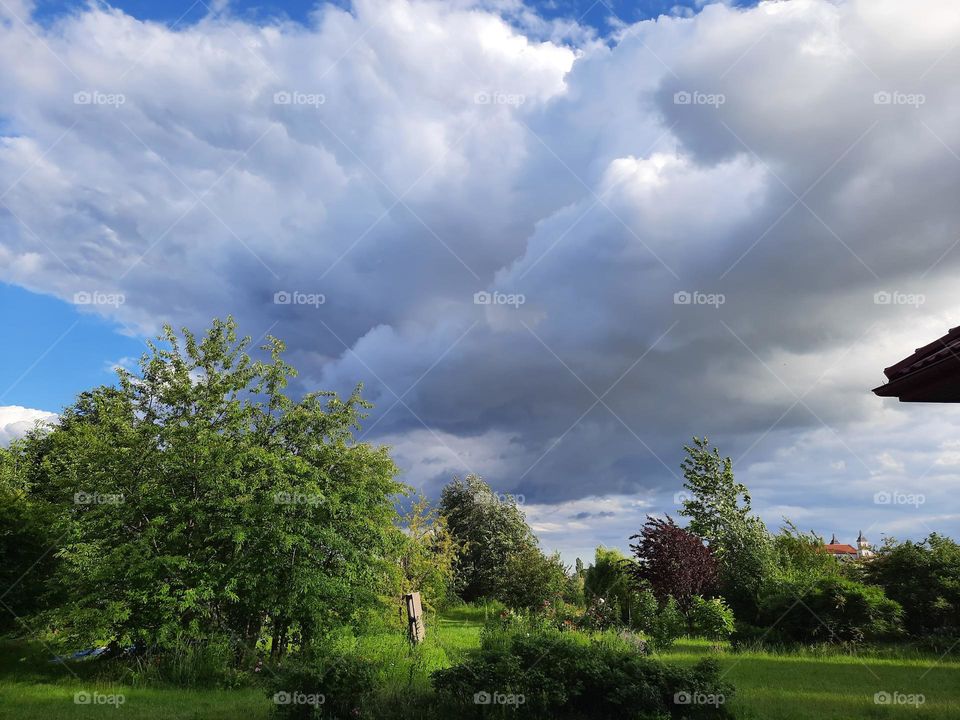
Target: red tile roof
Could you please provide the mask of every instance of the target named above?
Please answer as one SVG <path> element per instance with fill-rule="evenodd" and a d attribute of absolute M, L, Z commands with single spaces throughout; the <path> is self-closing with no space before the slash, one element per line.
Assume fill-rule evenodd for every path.
<path fill-rule="evenodd" d="M 827 552 L 833 554 L 858 554 L 858 551 L 852 546 L 848 544 L 836 543 L 838 544 L 826 544 L 824 547 Z"/>

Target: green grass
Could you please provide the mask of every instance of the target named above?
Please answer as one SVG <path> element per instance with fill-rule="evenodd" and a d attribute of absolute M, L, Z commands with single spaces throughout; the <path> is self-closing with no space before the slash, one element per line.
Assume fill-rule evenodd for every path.
<path fill-rule="evenodd" d="M 960 663 L 955 656 L 938 661 L 936 655 L 893 648 L 854 654 L 829 650 L 738 652 L 703 641 L 686 639 L 658 657 L 679 664 L 690 664 L 703 657 L 714 656 L 737 691 L 730 707 L 741 720 L 944 720 L 960 718 Z M 79 664 L 73 668 L 79 679 L 64 667 L 46 663 L 47 652 L 41 647 L 7 644 L 0 647 L 0 720 L 70 720 L 88 718 L 203 720 L 267 720 L 271 715 L 271 703 L 262 689 L 252 688 L 236 690 L 184 690 L 172 688 L 146 688 L 97 682 L 91 675 L 94 664 Z M 429 716 L 429 702 L 423 703 L 429 691 L 429 672 L 455 663 L 478 644 L 483 618 L 491 609 L 463 607 L 430 622 L 426 643 L 413 651 L 400 633 L 385 633 L 344 640 L 380 664 L 380 700 L 384 707 L 402 697 L 407 718 L 417 718 L 417 709 Z M 74 692 L 122 694 L 126 701 L 119 707 L 74 704 Z M 923 705 L 879 705 L 874 702 L 875 692 L 922 694 L 925 698 Z"/>
<path fill-rule="evenodd" d="M 801 652 L 732 652 L 725 648 L 715 649 L 706 641 L 686 640 L 659 656 L 669 662 L 692 663 L 706 655 L 719 659 L 726 678 L 736 687 L 736 695 L 731 705 L 737 717 L 750 720 L 857 720 L 864 718 L 935 720 L 960 719 L 960 663 L 954 658 L 937 661 L 937 657 L 916 652 L 876 651 L 859 654 L 815 651 Z M 924 695 L 923 705 L 879 705 L 873 700 L 877 692 Z"/>

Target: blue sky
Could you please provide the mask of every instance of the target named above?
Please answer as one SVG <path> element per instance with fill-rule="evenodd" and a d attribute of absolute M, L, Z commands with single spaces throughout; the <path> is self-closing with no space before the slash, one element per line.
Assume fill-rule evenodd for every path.
<path fill-rule="evenodd" d="M 695 13 L 706 0 L 548 0 L 529 3 L 542 17 L 571 19 L 593 27 L 602 34 L 609 31 L 611 18 L 627 23 L 679 12 L 686 7 Z M 216 3 L 212 0 L 182 0 L 175 2 L 164 0 L 118 0 L 109 4 L 137 18 L 169 23 L 188 24 L 199 19 Z M 307 22 L 309 14 L 318 4 L 313 0 L 286 0 L 280 1 L 232 0 L 229 5 L 234 14 L 256 20 L 287 18 L 300 22 Z M 86 4 L 77 0 L 38 0 L 36 17 L 47 21 Z M 755 4 L 757 0 L 731 0 L 728 4 L 743 6 Z M 339 0 L 332 4 L 348 6 L 347 0 Z"/>
<path fill-rule="evenodd" d="M 0 283 L 0 305 L 5 336 L 4 350 L 0 355 L 0 405 L 13 405 L 57 411 L 70 402 L 78 392 L 96 385 L 112 382 L 114 375 L 109 366 L 125 357 L 138 357 L 145 349 L 141 340 L 120 334 L 117 325 L 92 314 L 81 312 L 79 307 L 48 295 L 41 295 L 12 285 Z"/>

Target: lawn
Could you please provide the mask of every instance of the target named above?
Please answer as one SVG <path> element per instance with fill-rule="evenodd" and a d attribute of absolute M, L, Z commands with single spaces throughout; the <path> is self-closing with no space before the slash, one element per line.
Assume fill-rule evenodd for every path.
<path fill-rule="evenodd" d="M 738 689 L 730 707 L 742 720 L 858 720 L 864 718 L 942 720 L 960 718 L 960 663 L 955 657 L 937 662 L 937 657 L 901 652 L 874 652 L 858 656 L 847 654 L 752 652 L 737 653 L 702 641 L 684 640 L 660 657 L 684 665 L 706 656 L 718 657 L 727 679 Z M 267 720 L 272 704 L 261 689 L 191 690 L 100 684 L 82 679 L 84 667 L 76 668 L 80 679 L 65 668 L 43 662 L 25 646 L 6 644 L 0 657 L 0 719 L 49 720 L 107 717 L 111 718 L 191 720 Z M 402 694 L 411 698 L 410 717 L 418 717 L 416 695 L 427 690 L 430 670 L 453 663 L 478 644 L 484 611 L 465 607 L 435 621 L 425 645 L 412 654 L 401 635 L 366 636 L 356 641 L 369 654 L 382 659 L 384 696 Z M 875 704 L 874 695 L 880 692 L 925 696 L 923 704 Z M 123 705 L 75 704 L 74 695 L 79 692 L 98 693 L 101 700 L 112 695 L 124 695 Z"/>

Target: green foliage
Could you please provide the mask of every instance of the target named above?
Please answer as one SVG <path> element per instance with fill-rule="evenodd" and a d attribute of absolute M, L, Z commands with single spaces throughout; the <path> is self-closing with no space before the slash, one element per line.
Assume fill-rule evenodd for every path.
<path fill-rule="evenodd" d="M 441 495 L 440 510 L 459 549 L 456 566 L 458 594 L 467 602 L 480 598 L 494 598 L 498 596 L 504 569 L 512 556 L 536 547 L 536 540 L 514 498 L 509 495 L 497 496 L 486 482 L 473 474 L 463 479 L 455 479 L 444 488 Z"/>
<path fill-rule="evenodd" d="M 273 700 L 276 716 L 285 720 L 311 720 L 364 717 L 363 708 L 368 704 L 375 689 L 376 670 L 370 661 L 355 653 L 329 651 L 303 660 L 285 662 L 272 676 L 268 693 Z"/>
<path fill-rule="evenodd" d="M 788 521 L 774 539 L 774 545 L 777 556 L 777 576 L 780 581 L 797 584 L 808 583 L 817 578 L 840 577 L 842 573 L 841 563 L 824 551 L 824 539 L 812 532 L 805 533 L 798 530 L 794 524 Z"/>
<path fill-rule="evenodd" d="M 694 598 L 688 613 L 688 621 L 691 634 L 714 640 L 727 640 L 732 634 L 735 628 L 733 611 L 722 598 L 705 599 L 699 596 Z"/>
<path fill-rule="evenodd" d="M 903 605 L 905 626 L 910 633 L 919 634 L 960 635 L 960 546 L 952 539 L 936 534 L 932 534 L 921 542 L 898 542 L 889 539 L 879 550 L 875 558 L 864 564 L 863 571 L 866 580 L 883 588 L 887 595 Z"/>
<path fill-rule="evenodd" d="M 433 682 L 438 692 L 458 708 L 457 717 L 475 717 L 562 718 L 659 717 L 722 718 L 730 716 L 723 704 L 681 705 L 685 693 L 730 697 L 733 689 L 721 681 L 718 665 L 712 661 L 704 661 L 691 668 L 671 666 L 644 656 L 633 643 L 611 632 L 592 637 L 581 634 L 545 629 L 534 632 L 516 631 L 505 636 L 485 637 L 480 651 L 463 663 L 434 673 Z M 488 698 L 493 699 L 494 704 L 476 704 Z"/>
<path fill-rule="evenodd" d="M 669 597 L 641 627 L 650 642 L 652 648 L 659 651 L 669 648 L 678 639 L 684 635 L 687 629 L 687 621 L 675 598 Z"/>
<path fill-rule="evenodd" d="M 120 369 L 118 387 L 103 387 L 81 394 L 51 431 L 30 434 L 16 449 L 21 480 L 31 502 L 46 507 L 60 543 L 56 571 L 47 584 L 64 594 L 42 617 L 61 642 L 76 646 L 110 641 L 120 646 L 170 647 L 180 640 L 226 634 L 251 648 L 266 635 L 275 657 L 293 644 L 305 646 L 332 626 L 356 620 L 358 611 L 375 603 L 395 537 L 393 496 L 402 489 L 387 450 L 352 441 L 366 407 L 358 390 L 345 401 L 328 392 L 307 394 L 296 402 L 283 393 L 295 371 L 282 360 L 283 343 L 271 337 L 264 347 L 270 361 L 256 361 L 247 354 L 248 339 L 238 340 L 233 320 L 217 321 L 202 339 L 185 330 L 182 339 L 169 329 L 141 360 L 137 374 Z"/>
<path fill-rule="evenodd" d="M 54 598 L 47 583 L 56 565 L 55 547 L 57 540 L 54 530 L 55 515 L 47 505 L 31 497 L 30 488 L 17 468 L 18 455 L 15 444 L 13 452 L 0 447 L 0 585 L 3 589 L 2 601 L 9 608 L 0 614 L 0 631 L 23 631 L 16 618 L 28 617 L 35 613 L 47 602 Z"/>
<path fill-rule="evenodd" d="M 444 606 L 453 596 L 454 570 L 458 548 L 445 520 L 436 508 L 432 508 L 421 494 L 400 522 L 404 530 L 400 540 L 399 559 L 400 576 L 396 595 L 419 591 L 425 608 L 429 610 L 436 610 Z"/>
<path fill-rule="evenodd" d="M 629 625 L 635 594 L 633 579 L 628 569 L 632 561 L 617 549 L 600 546 L 596 548 L 593 564 L 584 570 L 584 595 L 587 602 L 602 597 L 616 614 L 621 622 Z"/>
<path fill-rule="evenodd" d="M 880 588 L 837 577 L 817 579 L 812 585 L 784 583 L 763 599 L 757 625 L 773 629 L 767 636 L 767 642 L 810 643 L 824 642 L 858 644 L 863 642 L 895 638 L 900 633 L 903 613 L 900 605 L 887 597 Z"/>
<path fill-rule="evenodd" d="M 717 448 L 710 449 L 708 439 L 693 437 L 693 446 L 684 446 L 687 455 L 682 464 L 686 488 L 690 495 L 683 503 L 680 515 L 689 518 L 688 529 L 706 540 L 720 565 L 722 593 L 739 617 L 755 617 L 765 586 L 777 572 L 776 555 L 772 539 L 763 521 L 751 513 L 751 500 L 747 487 L 735 480 L 730 457 L 721 457 Z"/>
<path fill-rule="evenodd" d="M 563 564 L 558 553 L 546 557 L 536 546 L 524 546 L 509 556 L 502 570 L 502 575 L 497 587 L 496 596 L 511 608 L 537 610 L 561 603 L 568 587 L 569 579 L 566 568 Z"/>

